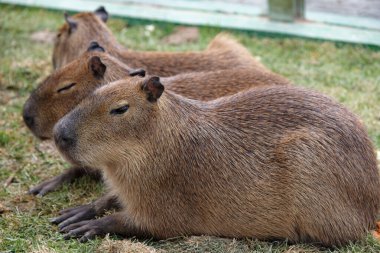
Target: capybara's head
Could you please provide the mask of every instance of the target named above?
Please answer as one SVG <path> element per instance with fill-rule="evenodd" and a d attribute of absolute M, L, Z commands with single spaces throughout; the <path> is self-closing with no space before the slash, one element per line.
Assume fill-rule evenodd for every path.
<path fill-rule="evenodd" d="M 107 48 L 109 43 L 110 45 L 115 40 L 112 34 L 105 24 L 108 18 L 108 14 L 104 7 L 99 7 L 95 12 L 85 12 L 70 16 L 65 12 L 65 23 L 59 30 L 56 36 L 53 53 L 53 65 L 55 69 L 62 67 L 75 59 L 85 52 L 88 44 L 92 41 L 96 41 Z"/>
<path fill-rule="evenodd" d="M 135 77 L 130 79 L 120 80 L 100 88 L 84 100 L 73 110 L 59 121 L 54 128 L 54 139 L 57 147 L 66 159 L 75 164 L 90 166 L 105 166 L 124 160 L 119 158 L 123 158 L 138 151 L 143 159 L 144 150 L 140 150 L 141 143 L 148 141 L 154 130 L 155 120 L 159 111 L 158 100 L 164 91 L 164 87 L 161 83 L 159 77 L 139 78 Z"/>
<path fill-rule="evenodd" d="M 26 124 L 34 134 L 41 139 L 48 139 L 52 137 L 52 131 L 54 126 L 58 121 L 61 118 L 71 110 L 98 87 L 107 83 L 131 76 L 145 76 L 145 71 L 141 69 L 135 70 L 130 68 L 105 52 L 96 42 L 92 42 L 87 52 L 83 53 L 79 58 L 52 73 L 34 90 L 24 105 L 23 113 L 23 117 Z"/>

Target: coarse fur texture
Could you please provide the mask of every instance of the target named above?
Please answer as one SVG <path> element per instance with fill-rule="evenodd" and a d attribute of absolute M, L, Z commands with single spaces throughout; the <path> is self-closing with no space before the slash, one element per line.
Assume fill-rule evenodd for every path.
<path fill-rule="evenodd" d="M 43 81 L 31 94 L 24 106 L 23 114 L 25 122 L 34 135 L 41 139 L 51 139 L 52 131 L 55 123 L 78 104 L 84 98 L 91 93 L 98 87 L 127 76 L 134 70 L 121 62 L 117 59 L 99 51 L 92 51 L 81 54 L 83 55 L 62 68 L 56 70 Z M 104 65 L 105 69 L 102 75 L 98 74 L 94 74 L 93 65 L 94 60 L 100 65 Z"/>
<path fill-rule="evenodd" d="M 250 67 L 262 70 L 267 70 L 267 68 L 251 56 L 250 52 L 233 38 L 227 34 L 219 34 L 211 41 L 207 49 L 201 52 L 163 52 L 135 51 L 127 49 L 118 43 L 116 39 L 106 25 L 96 12 L 84 12 L 66 18 L 66 22 L 59 30 L 56 37 L 53 54 L 53 64 L 55 68 L 60 68 L 72 61 L 78 57 L 87 50 L 88 44 L 92 41 L 96 41 L 100 44 L 112 55 L 119 59 L 132 68 L 143 68 L 150 74 L 162 76 L 170 76 L 182 73 L 209 71 L 215 70 L 228 69 L 232 66 L 237 67 Z"/>
<path fill-rule="evenodd" d="M 127 236 L 150 236 L 161 238 L 201 234 L 232 237 L 252 237 L 262 240 L 287 238 L 292 242 L 310 242 L 328 246 L 340 246 L 360 239 L 374 226 L 379 204 L 379 177 L 374 149 L 360 120 L 345 108 L 324 95 L 301 88 L 276 86 L 253 89 L 208 102 L 187 99 L 169 91 L 162 92 L 164 88 L 157 77 L 145 78 L 136 78 L 120 81 L 101 87 L 57 123 L 54 130 L 55 141 L 61 153 L 71 162 L 86 166 L 95 166 L 102 169 L 109 184 L 117 193 L 124 207 L 123 211 L 97 220 L 80 222 L 66 227 L 67 237 L 80 237 L 84 241 L 98 234 L 117 233 Z"/>
<path fill-rule="evenodd" d="M 102 51 L 100 46 L 98 49 L 83 53 L 80 57 L 69 64 L 57 70 L 42 82 L 30 96 L 24 106 L 23 116 L 27 126 L 39 139 L 50 139 L 54 125 L 67 113 L 75 107 L 83 99 L 97 88 L 106 84 L 141 72 L 141 70 L 134 70 L 110 55 Z M 244 68 L 231 68 L 233 69 L 214 71 L 180 74 L 172 77 L 162 78 L 163 83 L 171 90 L 190 98 L 202 100 L 211 100 L 222 96 L 234 94 L 239 91 L 264 85 L 287 85 L 291 83 L 285 78 L 272 72 Z M 70 182 L 76 178 L 89 174 L 96 178 L 101 176 L 89 168 L 74 167 L 60 175 L 44 182 L 32 188 L 29 193 L 42 195 L 54 190 L 65 182 Z M 108 209 L 105 207 L 100 207 L 99 210 Z M 200 88 L 194 90 L 195 85 Z M 232 81 L 235 85 L 230 85 Z"/>
<path fill-rule="evenodd" d="M 289 83 L 286 79 L 271 72 L 251 56 L 247 49 L 225 34 L 218 35 L 209 45 L 208 49 L 203 52 L 171 53 L 149 52 L 134 52 L 126 49 L 119 45 L 110 31 L 105 24 L 108 18 L 108 14 L 102 6 L 93 13 L 81 13 L 71 17 L 65 14 L 65 24 L 60 28 L 56 38 L 53 54 L 53 64 L 55 68 L 64 68 L 63 66 L 76 59 L 86 50 L 89 43 L 98 40 L 105 46 L 110 53 L 132 66 L 144 67 L 149 71 L 162 76 L 195 71 L 205 72 L 215 70 L 213 74 L 209 73 L 210 81 L 215 80 L 214 76 L 220 74 L 219 69 L 226 70 L 225 75 L 240 75 L 243 68 L 251 68 L 253 72 L 267 72 L 267 74 L 254 77 L 255 85 L 283 83 Z M 105 69 L 97 69 L 94 74 L 89 65 L 82 62 L 81 66 L 72 65 L 64 70 L 54 73 L 33 92 L 24 107 L 24 121 L 37 137 L 48 140 L 51 136 L 51 130 L 57 120 L 74 107 L 76 103 L 96 86 L 125 77 L 124 73 L 120 73 L 115 70 L 108 69 L 106 76 L 102 76 Z M 90 174 L 99 179 L 99 174 L 91 169 L 74 167 L 63 174 L 42 183 L 31 189 L 29 193 L 42 195 L 54 190 L 64 182 L 71 182 L 75 177 L 83 175 Z M 189 92 L 189 97 L 198 98 L 203 95 L 206 100 L 223 95 L 234 93 L 240 87 L 227 88 L 221 93 L 219 89 L 221 85 L 218 81 L 210 91 L 203 90 L 203 94 Z M 180 82 L 178 86 L 173 87 L 173 90 L 181 91 Z M 241 69 L 231 73 L 231 67 Z M 241 85 L 244 86 L 251 86 L 252 82 Z M 250 76 L 238 78 L 242 81 Z M 124 67 L 131 73 L 128 66 Z M 98 67 L 104 67 L 102 62 Z M 74 90 L 75 95 L 71 94 Z M 194 81 L 198 83 L 195 77 Z"/>
<path fill-rule="evenodd" d="M 34 134 L 41 139 L 51 139 L 54 125 L 65 115 L 98 87 L 140 72 L 131 68 L 112 56 L 102 51 L 103 48 L 90 46 L 91 51 L 86 52 L 69 64 L 55 71 L 40 84 L 25 103 L 23 113 L 24 121 Z M 181 74 L 161 79 L 167 88 L 177 93 L 193 99 L 210 100 L 223 96 L 233 94 L 244 89 L 266 85 L 287 85 L 291 83 L 285 78 L 272 72 L 254 68 L 232 68 L 224 70 Z M 29 193 L 43 195 L 55 189 L 65 182 L 69 182 L 78 177 L 89 174 L 97 178 L 101 177 L 94 170 L 87 168 L 74 167 L 63 174 L 42 183 L 32 188 Z M 195 86 L 200 88 L 194 90 Z"/>
<path fill-rule="evenodd" d="M 80 57 L 67 65 L 55 71 L 44 80 L 31 94 L 24 106 L 24 118 L 28 126 L 36 136 L 42 139 L 50 139 L 52 136 L 52 130 L 57 121 L 70 111 L 86 97 L 99 87 L 118 80 L 128 77 L 135 70 L 109 54 L 101 51 L 95 50 L 83 53 Z M 290 85 L 290 82 L 285 78 L 272 72 L 254 68 L 239 68 L 232 65 L 229 69 L 188 73 L 181 74 L 161 79 L 167 88 L 177 93 L 189 98 L 206 101 L 233 94 L 246 89 L 266 85 Z"/>

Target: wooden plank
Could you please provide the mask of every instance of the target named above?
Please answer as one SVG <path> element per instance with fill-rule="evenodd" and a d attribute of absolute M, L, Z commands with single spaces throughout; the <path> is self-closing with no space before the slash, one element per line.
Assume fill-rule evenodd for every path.
<path fill-rule="evenodd" d="M 132 4 L 126 5 L 107 2 L 103 4 L 112 15 L 141 19 L 171 22 L 189 25 L 201 25 L 214 26 L 235 29 L 274 33 L 304 37 L 364 44 L 380 46 L 380 31 L 375 31 L 316 23 L 304 22 L 292 23 L 274 22 L 262 17 L 253 17 L 230 14 L 201 12 L 190 10 L 159 8 L 153 6 L 137 4 Z M 80 0 L 72 1 L 59 1 L 53 2 L 49 0 L 0 0 L 3 3 L 10 3 L 31 6 L 37 6 L 55 9 L 61 9 L 75 11 L 91 11 L 95 9 L 100 5 L 99 1 Z"/>
<path fill-rule="evenodd" d="M 184 0 L 112 0 L 108 2 L 129 3 L 142 3 L 155 6 L 160 6 L 172 8 L 190 9 L 195 10 L 228 13 L 235 14 L 254 15 L 252 16 L 265 15 L 264 10 L 251 5 L 230 3 L 215 1 L 191 0 L 192 1 Z M 344 26 L 380 30 L 380 21 L 372 18 L 345 16 L 334 14 L 318 12 L 311 12 L 309 11 L 305 13 L 300 9 L 304 9 L 304 6 L 296 8 L 296 18 L 302 18 L 303 14 L 307 21 L 313 21 L 336 25 L 340 25 Z M 304 5 L 304 1 L 302 0 L 299 4 Z M 301 11 L 301 13 L 297 13 L 297 11 Z"/>
<path fill-rule="evenodd" d="M 345 16 L 333 14 L 318 12 L 306 12 L 305 18 L 309 21 L 314 21 L 319 22 L 336 25 L 337 25 L 360 28 L 378 30 L 380 30 L 380 20 L 375 19 L 371 18 L 360 17 L 350 16 Z"/>
<path fill-rule="evenodd" d="M 107 2 L 130 4 L 142 4 L 172 8 L 205 11 L 214 12 L 218 12 L 234 14 L 252 15 L 255 16 L 264 14 L 264 10 L 251 5 L 234 3 L 222 2 L 217 1 L 197 0 L 144 0 L 112 0 Z"/>

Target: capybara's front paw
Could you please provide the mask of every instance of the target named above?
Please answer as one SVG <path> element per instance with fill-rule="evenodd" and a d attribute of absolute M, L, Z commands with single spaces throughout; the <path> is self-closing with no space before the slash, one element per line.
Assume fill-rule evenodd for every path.
<path fill-rule="evenodd" d="M 123 230 L 119 228 L 124 226 L 120 224 L 120 219 L 117 214 L 110 215 L 99 219 L 93 220 L 87 220 L 72 224 L 65 227 L 60 230 L 61 232 L 65 233 L 64 238 L 65 239 L 75 238 L 79 238 L 79 242 L 85 242 L 89 240 L 93 239 L 97 236 L 103 236 L 109 233 L 112 234 L 117 234 Z"/>
<path fill-rule="evenodd" d="M 49 180 L 45 181 L 38 185 L 32 188 L 28 191 L 28 193 L 33 195 L 42 196 L 46 194 L 47 193 L 54 191 L 62 185 L 66 180 L 59 175 Z"/>
<path fill-rule="evenodd" d="M 96 180 L 100 180 L 101 178 L 101 174 L 99 170 L 87 168 L 85 167 L 80 167 L 74 166 L 67 170 L 66 170 L 61 174 L 49 180 L 45 181 L 37 186 L 32 188 L 27 192 L 30 194 L 41 196 L 45 195 L 47 193 L 55 190 L 65 183 L 70 183 L 74 181 L 76 179 L 81 177 L 85 175 L 87 175 Z"/>
<path fill-rule="evenodd" d="M 95 218 L 97 214 L 95 207 L 93 204 L 86 204 L 88 205 L 84 205 L 66 209 L 60 211 L 60 216 L 50 219 L 50 223 L 51 222 L 55 224 L 58 224 L 59 229 L 61 230 L 67 226 L 76 223 L 86 220 L 90 220 Z"/>

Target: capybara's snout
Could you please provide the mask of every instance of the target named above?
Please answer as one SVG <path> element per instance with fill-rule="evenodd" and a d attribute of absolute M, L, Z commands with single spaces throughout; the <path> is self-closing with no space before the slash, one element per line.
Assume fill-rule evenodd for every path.
<path fill-rule="evenodd" d="M 75 148 L 76 142 L 76 136 L 75 132 L 71 126 L 70 128 L 70 124 L 66 124 L 64 120 L 58 123 L 54 129 L 54 139 L 57 146 L 61 151 L 66 153 L 67 152 L 74 148 Z"/>
<path fill-rule="evenodd" d="M 32 103 L 30 97 L 26 102 L 23 109 L 23 119 L 28 128 L 34 132 L 35 124 L 35 115 L 33 112 Z"/>

